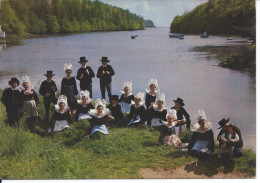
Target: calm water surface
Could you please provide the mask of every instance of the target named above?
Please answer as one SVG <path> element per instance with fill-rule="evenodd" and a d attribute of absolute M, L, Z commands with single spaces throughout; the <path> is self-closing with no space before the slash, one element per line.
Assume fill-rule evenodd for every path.
<path fill-rule="evenodd" d="M 28 39 L 23 41 L 23 45 L 14 46 L 0 52 L 0 88 L 5 88 L 9 79 L 14 76 L 20 77 L 24 74 L 29 75 L 36 88 L 38 83 L 45 79 L 43 75 L 48 70 L 53 70 L 55 74 L 54 79 L 59 87 L 61 78 L 65 76 L 62 64 L 71 62 L 73 65 L 73 70 L 74 76 L 79 66 L 78 61 L 80 56 L 86 56 L 89 61 L 88 63 L 93 69 L 95 73 L 100 65 L 99 59 L 103 56 L 108 56 L 114 69 L 116 74 L 113 78 L 112 88 L 113 94 L 120 94 L 124 80 L 129 80 L 133 82 L 133 92 L 144 92 L 147 87 L 147 83 L 150 78 L 157 78 L 161 92 L 165 92 L 167 105 L 170 107 L 174 105 L 172 100 L 180 97 L 184 99 L 186 109 L 191 116 L 192 124 L 196 122 L 195 115 L 198 109 L 205 109 L 207 116 L 207 120 L 212 122 L 215 135 L 219 132 L 217 122 L 224 117 L 230 117 L 232 122 L 236 124 L 240 127 L 246 147 L 252 147 L 255 151 L 256 143 L 256 97 L 255 78 L 250 76 L 247 72 L 236 71 L 215 66 L 212 66 L 219 63 L 217 59 L 205 53 L 194 52 L 190 51 L 193 47 L 210 45 L 213 46 L 237 44 L 236 41 L 245 41 L 246 39 L 234 37 L 229 40 L 225 37 L 213 36 L 208 39 L 202 39 L 196 35 L 186 35 L 184 40 L 173 39 L 168 37 L 169 28 L 156 28 L 131 32 L 111 32 L 89 33 L 77 35 L 61 36 L 53 36 L 49 37 Z M 96 77 L 93 81 L 93 98 L 100 98 L 99 82 Z M 139 35 L 138 39 L 133 40 L 129 39 L 131 35 Z"/>

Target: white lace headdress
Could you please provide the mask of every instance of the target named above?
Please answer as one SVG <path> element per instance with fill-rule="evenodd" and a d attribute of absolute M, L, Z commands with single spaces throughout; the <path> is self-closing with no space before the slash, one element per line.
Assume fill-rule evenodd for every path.
<path fill-rule="evenodd" d="M 158 92 L 156 96 L 155 104 L 156 102 L 156 105 L 158 101 L 162 101 L 164 106 L 165 106 L 165 93 L 162 93 Z"/>
<path fill-rule="evenodd" d="M 169 109 L 168 108 L 166 117 L 171 116 L 173 116 L 175 121 L 176 119 L 177 121 L 177 111 L 174 109 Z"/>
<path fill-rule="evenodd" d="M 60 110 L 59 109 L 59 105 L 62 101 L 65 105 L 64 109 L 67 110 L 69 108 L 67 102 L 67 97 L 64 95 L 60 95 L 58 98 L 57 104 L 55 106 L 56 111 Z"/>
<path fill-rule="evenodd" d="M 133 92 L 132 91 L 132 82 L 130 81 L 125 81 L 122 88 L 124 90 L 125 87 L 128 87 L 130 91 L 129 93 Z M 124 93 L 124 91 L 120 91 L 123 93 Z"/>
<path fill-rule="evenodd" d="M 109 114 L 110 112 L 108 108 L 106 108 L 106 100 L 102 99 L 104 100 L 98 99 L 95 101 L 95 109 L 91 109 L 89 113 L 90 114 L 95 116 L 96 115 L 98 106 L 100 106 L 100 104 L 103 108 L 102 112 L 103 114 L 103 116 Z"/>
<path fill-rule="evenodd" d="M 158 88 L 159 87 L 157 79 L 150 79 L 148 82 L 148 87 L 149 89 L 146 89 L 147 92 L 150 92 L 150 86 L 151 85 L 153 84 L 156 88 L 157 90 L 154 91 L 157 92 L 159 91 Z"/>
<path fill-rule="evenodd" d="M 22 77 L 22 83 L 29 83 L 30 85 L 30 80 L 29 76 L 25 75 L 23 76 Z"/>
<path fill-rule="evenodd" d="M 88 90 L 81 90 L 80 93 L 80 99 L 82 99 L 82 97 L 87 97 L 87 103 L 93 102 L 92 101 L 91 97 L 90 99 L 90 94 Z M 80 105 L 82 101 L 80 100 L 78 100 L 78 102 Z"/>
<path fill-rule="evenodd" d="M 195 114 L 195 118 L 196 118 L 198 122 L 193 125 L 192 126 L 191 132 L 192 131 L 197 131 L 200 127 L 199 123 L 201 120 L 205 120 L 207 119 L 206 116 L 205 111 L 201 109 L 200 110 L 199 108 L 198 113 Z M 211 122 L 207 122 L 206 121 L 205 126 L 208 130 L 212 128 L 212 126 Z"/>
<path fill-rule="evenodd" d="M 65 63 L 64 66 L 64 71 L 69 70 L 67 69 L 72 70 L 72 64 L 70 62 L 69 64 Z"/>

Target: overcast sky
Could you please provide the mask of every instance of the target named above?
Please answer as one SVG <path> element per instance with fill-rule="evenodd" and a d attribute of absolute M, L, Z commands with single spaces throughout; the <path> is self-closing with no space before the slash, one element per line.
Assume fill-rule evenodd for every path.
<path fill-rule="evenodd" d="M 208 1 L 209 0 L 100 0 L 100 1 L 123 8 L 124 9 L 128 9 L 132 12 L 142 16 L 145 19 L 150 19 L 154 22 L 157 27 L 170 27 L 170 25 L 173 19 L 176 15 L 181 15 L 185 12 L 190 11 L 196 7 L 198 5 Z"/>

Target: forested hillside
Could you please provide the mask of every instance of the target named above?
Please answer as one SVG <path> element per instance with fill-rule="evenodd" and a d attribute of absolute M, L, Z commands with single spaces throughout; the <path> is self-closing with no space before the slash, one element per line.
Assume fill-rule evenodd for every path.
<path fill-rule="evenodd" d="M 171 24 L 170 30 L 171 32 L 194 33 L 202 33 L 206 31 L 210 34 L 239 34 L 247 36 L 255 37 L 255 26 L 256 22 L 255 1 L 253 0 L 209 0 L 208 2 L 200 5 L 190 12 L 186 13 L 181 16 L 176 16 Z"/>
<path fill-rule="evenodd" d="M 2 3 L 0 24 L 1 24 L 4 31 L 8 34 L 14 34 L 22 37 L 25 33 L 43 34 L 46 33 L 69 33 L 80 32 L 114 30 L 129 30 L 142 29 L 145 27 L 143 18 L 126 10 L 103 3 L 99 1 L 83 0 L 15 0 L 11 1 L 3 1 Z"/>

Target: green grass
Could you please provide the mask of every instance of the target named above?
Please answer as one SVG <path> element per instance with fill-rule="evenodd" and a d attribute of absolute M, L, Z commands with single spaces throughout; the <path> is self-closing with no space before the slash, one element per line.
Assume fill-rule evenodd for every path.
<path fill-rule="evenodd" d="M 21 121 L 19 127 L 10 127 L 5 124 L 6 115 L 4 107 L 1 102 L 0 107 L 1 118 L 0 123 L 0 178 L 5 179 L 73 179 L 134 178 L 141 178 L 138 172 L 142 168 L 150 168 L 156 170 L 163 168 L 176 168 L 192 161 L 198 161 L 187 154 L 169 146 L 158 145 L 159 132 L 155 130 L 151 132 L 148 127 L 112 128 L 109 135 L 99 135 L 99 139 L 94 140 L 86 136 L 89 129 L 89 122 L 85 121 L 74 123 L 71 129 L 63 132 L 58 132 L 53 135 L 47 135 L 48 124 L 44 121 L 39 121 L 37 125 L 37 129 L 35 133 L 29 132 L 25 124 L 25 116 Z M 255 153 L 247 149 L 245 156 L 236 160 L 236 166 L 237 170 L 246 173 L 248 177 L 255 176 Z M 181 138 L 182 140 L 190 138 L 190 133 L 186 132 Z M 40 116 L 44 117 L 43 104 L 41 100 L 41 104 Z M 210 165 L 210 162 L 204 162 Z"/>

